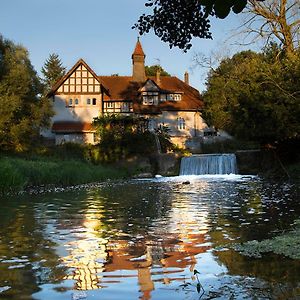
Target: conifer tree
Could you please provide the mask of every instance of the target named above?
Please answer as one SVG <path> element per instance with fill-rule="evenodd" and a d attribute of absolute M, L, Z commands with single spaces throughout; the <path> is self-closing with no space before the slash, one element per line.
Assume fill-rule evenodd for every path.
<path fill-rule="evenodd" d="M 44 82 L 45 87 L 45 91 L 48 92 L 51 88 L 61 77 L 65 75 L 66 71 L 66 69 L 63 65 L 60 59 L 58 54 L 54 53 L 52 53 L 46 61 L 41 71 L 44 76 L 43 82 Z"/>

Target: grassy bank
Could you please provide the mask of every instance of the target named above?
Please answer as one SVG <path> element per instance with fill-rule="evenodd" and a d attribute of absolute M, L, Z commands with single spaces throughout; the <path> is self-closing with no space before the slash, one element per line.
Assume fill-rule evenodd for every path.
<path fill-rule="evenodd" d="M 46 158 L 44 157 L 32 159 L 9 157 L 2 157 L 0 160 L 0 193 L 4 193 L 12 191 L 19 191 L 32 186 L 51 185 L 65 186 L 79 184 L 102 181 L 108 179 L 117 179 L 126 177 L 127 175 L 125 170 L 116 169 L 108 166 L 98 165 L 94 165 L 78 160 L 65 160 Z"/>
<path fill-rule="evenodd" d="M 273 252 L 274 253 L 288 257 L 294 259 L 300 259 L 300 218 L 294 222 L 293 229 L 273 238 L 260 241 L 255 240 L 246 242 L 247 243 L 230 245 L 228 246 L 244 255 L 252 257 L 260 258 L 264 254 Z"/>

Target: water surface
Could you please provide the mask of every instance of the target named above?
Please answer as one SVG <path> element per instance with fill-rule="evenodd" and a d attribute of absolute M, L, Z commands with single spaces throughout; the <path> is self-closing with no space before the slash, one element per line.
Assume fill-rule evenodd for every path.
<path fill-rule="evenodd" d="M 0 299 L 169 299 L 200 299 L 196 289 L 197 279 L 193 274 L 195 268 L 199 273 L 198 278 L 205 292 L 201 299 L 280 299 L 297 299 L 300 295 L 300 262 L 282 257 L 269 254 L 260 259 L 247 258 L 223 246 L 229 243 L 268 238 L 287 230 L 300 214 L 299 189 L 296 184 L 285 182 L 271 182 L 255 177 L 228 176 L 158 178 L 153 180 L 140 180 L 109 182 L 87 190 L 39 195 L 8 196 L 1 199 L 0 222 Z"/>

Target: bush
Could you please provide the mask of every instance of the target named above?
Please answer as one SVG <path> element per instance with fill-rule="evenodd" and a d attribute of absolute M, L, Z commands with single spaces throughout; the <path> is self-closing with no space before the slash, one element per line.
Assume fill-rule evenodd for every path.
<path fill-rule="evenodd" d="M 247 150 L 260 149 L 260 145 L 258 143 L 254 142 L 236 140 L 234 139 L 235 140 L 230 140 L 218 141 L 210 143 L 206 143 L 202 144 L 202 153 L 229 153 L 234 152 L 238 150 Z"/>
<path fill-rule="evenodd" d="M 4 193 L 10 191 L 17 190 L 21 190 L 26 184 L 26 178 L 19 172 L 17 170 L 9 160 L 5 159 L 1 159 L 0 162 L 0 193 Z"/>

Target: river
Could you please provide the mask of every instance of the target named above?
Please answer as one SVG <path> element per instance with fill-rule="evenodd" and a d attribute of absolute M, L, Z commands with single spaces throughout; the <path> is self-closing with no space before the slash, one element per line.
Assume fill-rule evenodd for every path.
<path fill-rule="evenodd" d="M 300 298 L 300 261 L 268 253 L 261 258 L 249 258 L 227 248 L 227 244 L 270 238 L 290 228 L 292 223 L 300 216 L 299 185 L 288 182 L 275 182 L 252 176 L 229 175 L 225 176 L 196 176 L 107 182 L 91 188 L 55 193 L 13 195 L 0 198 L 0 299 L 39 299 L 43 300 L 76 299 L 158 299 L 292 299 Z"/>

